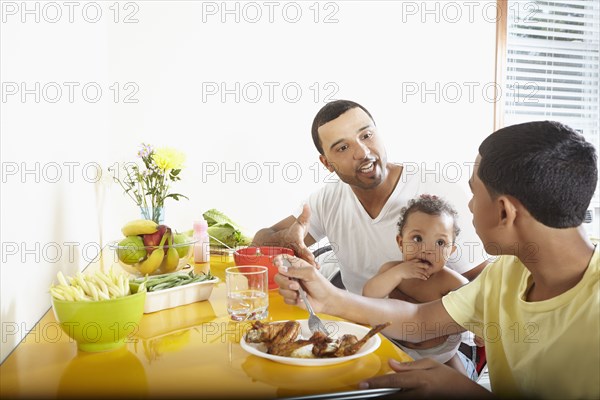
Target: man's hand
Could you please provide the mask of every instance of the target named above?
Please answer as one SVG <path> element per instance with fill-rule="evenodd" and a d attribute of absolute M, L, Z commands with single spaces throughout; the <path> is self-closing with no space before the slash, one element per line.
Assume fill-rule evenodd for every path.
<path fill-rule="evenodd" d="M 283 241 L 292 248 L 297 256 L 305 260 L 310 264 L 316 267 L 315 259 L 312 253 L 305 244 L 305 238 L 308 234 L 310 215 L 310 210 L 309 205 L 305 204 L 301 213 L 293 224 L 283 232 Z"/>
<path fill-rule="evenodd" d="M 423 359 L 412 362 L 401 363 L 390 358 L 389 365 L 396 373 L 384 375 L 372 378 L 359 384 L 360 389 L 387 388 L 393 387 L 402 389 L 394 396 L 412 398 L 493 398 L 493 394 L 456 370 L 430 359 Z"/>
<path fill-rule="evenodd" d="M 275 280 L 279 286 L 279 292 L 284 299 L 285 303 L 304 307 L 298 295 L 298 290 L 301 282 L 307 294 L 310 303 L 315 312 L 322 312 L 332 300 L 333 296 L 337 290 L 331 283 L 310 264 L 301 258 L 282 255 L 274 258 L 274 265 L 279 268 L 279 273 L 275 276 Z M 284 265 L 283 258 L 287 260 L 291 266 Z"/>

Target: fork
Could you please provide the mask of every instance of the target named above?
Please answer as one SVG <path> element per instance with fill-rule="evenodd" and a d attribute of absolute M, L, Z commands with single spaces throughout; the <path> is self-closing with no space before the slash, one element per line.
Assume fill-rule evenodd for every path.
<path fill-rule="evenodd" d="M 308 321 L 309 329 L 313 334 L 319 331 L 329 336 L 330 335 L 327 328 L 319 317 L 315 314 L 313 309 L 309 302 L 308 302 L 306 294 L 304 290 L 300 284 L 299 289 L 300 295 L 306 307 L 310 314 Z"/>
<path fill-rule="evenodd" d="M 329 336 L 330 334 L 325 325 L 319 317 L 315 314 L 313 309 L 309 302 L 308 302 L 306 294 L 299 281 L 301 280 L 295 279 L 299 284 L 299 293 L 301 298 L 310 314 L 308 321 L 309 330 L 314 334 L 314 333 L 319 331 Z M 282 263 L 285 266 L 291 267 L 292 265 L 289 259 L 283 256 Z"/>

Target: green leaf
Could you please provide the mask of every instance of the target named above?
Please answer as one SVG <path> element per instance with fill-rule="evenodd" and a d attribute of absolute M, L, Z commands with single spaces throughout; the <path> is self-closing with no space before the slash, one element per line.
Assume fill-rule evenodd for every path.
<path fill-rule="evenodd" d="M 222 246 L 218 241 L 213 239 L 213 237 L 224 243 L 230 247 L 234 247 L 242 245 L 247 245 L 251 243 L 251 239 L 247 237 L 238 229 L 228 223 L 222 223 L 213 225 L 208 228 L 208 233 L 210 237 L 211 235 L 210 242 L 211 244 L 217 246 Z"/>
<path fill-rule="evenodd" d="M 207 222 L 209 227 L 216 224 L 230 224 L 233 228 L 238 229 L 240 228 L 236 223 L 223 213 L 215 209 L 211 209 L 202 214 L 204 218 Z"/>

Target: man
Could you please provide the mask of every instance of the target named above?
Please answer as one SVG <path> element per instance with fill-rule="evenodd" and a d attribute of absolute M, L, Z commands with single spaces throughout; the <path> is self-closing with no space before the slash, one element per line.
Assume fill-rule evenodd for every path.
<path fill-rule="evenodd" d="M 492 392 L 503 397 L 568 398 L 600 398 L 600 297 L 600 257 L 598 246 L 590 241 L 581 225 L 598 181 L 597 158 L 594 148 L 573 130 L 559 123 L 546 121 L 522 124 L 504 128 L 491 135 L 481 144 L 470 184 L 473 195 L 469 205 L 473 215 L 473 223 L 489 254 L 500 255 L 475 280 L 438 300 L 418 305 L 391 299 L 375 299 L 357 296 L 333 287 L 308 264 L 297 258 L 290 260 L 294 267 L 281 267 L 281 259 L 276 259 L 281 275 L 275 276 L 287 304 L 298 304 L 297 290 L 299 283 L 287 277 L 301 279 L 314 310 L 373 325 L 388 321 L 392 322 L 386 333 L 393 337 L 414 342 L 470 329 L 485 340 Z M 424 397 L 484 397 L 489 394 L 483 388 L 451 369 L 430 359 L 402 364 L 390 360 L 390 365 L 397 373 L 373 378 L 361 384 L 361 388 L 400 387 L 404 395 Z"/>
<path fill-rule="evenodd" d="M 360 294 L 366 281 L 376 274 L 380 266 L 390 260 L 401 260 L 402 256 L 395 241 L 397 223 L 402 207 L 406 206 L 409 200 L 423 194 L 434 194 L 445 198 L 458 209 L 462 233 L 457 240 L 458 254 L 450 260 L 448 266 L 453 269 L 471 279 L 486 265 L 486 255 L 481 244 L 468 220 L 467 198 L 457 183 L 445 182 L 443 178 L 434 174 L 405 169 L 403 165 L 388 163 L 385 149 L 372 116 L 364 107 L 352 101 L 338 100 L 325 105 L 315 116 L 312 127 L 313 142 L 320 154 L 319 160 L 331 172 L 335 172 L 341 181 L 325 185 L 322 189 L 311 195 L 298 218 L 291 216 L 270 227 L 257 232 L 253 241 L 255 245 L 275 245 L 293 248 L 298 256 L 314 264 L 314 259 L 307 247 L 326 237 L 332 245 L 339 263 L 343 283 L 349 291 Z"/>

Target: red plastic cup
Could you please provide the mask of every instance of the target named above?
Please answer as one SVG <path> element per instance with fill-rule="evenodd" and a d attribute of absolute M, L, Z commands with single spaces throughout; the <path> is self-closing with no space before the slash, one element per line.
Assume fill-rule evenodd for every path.
<path fill-rule="evenodd" d="M 282 254 L 293 256 L 294 254 L 293 250 L 288 248 L 272 246 L 263 246 L 259 247 L 249 247 L 237 250 L 233 254 L 235 263 L 237 266 L 250 265 L 258 265 L 268 267 L 268 289 L 274 289 L 278 288 L 277 283 L 273 280 L 278 271 L 277 270 L 273 263 L 275 257 Z"/>

